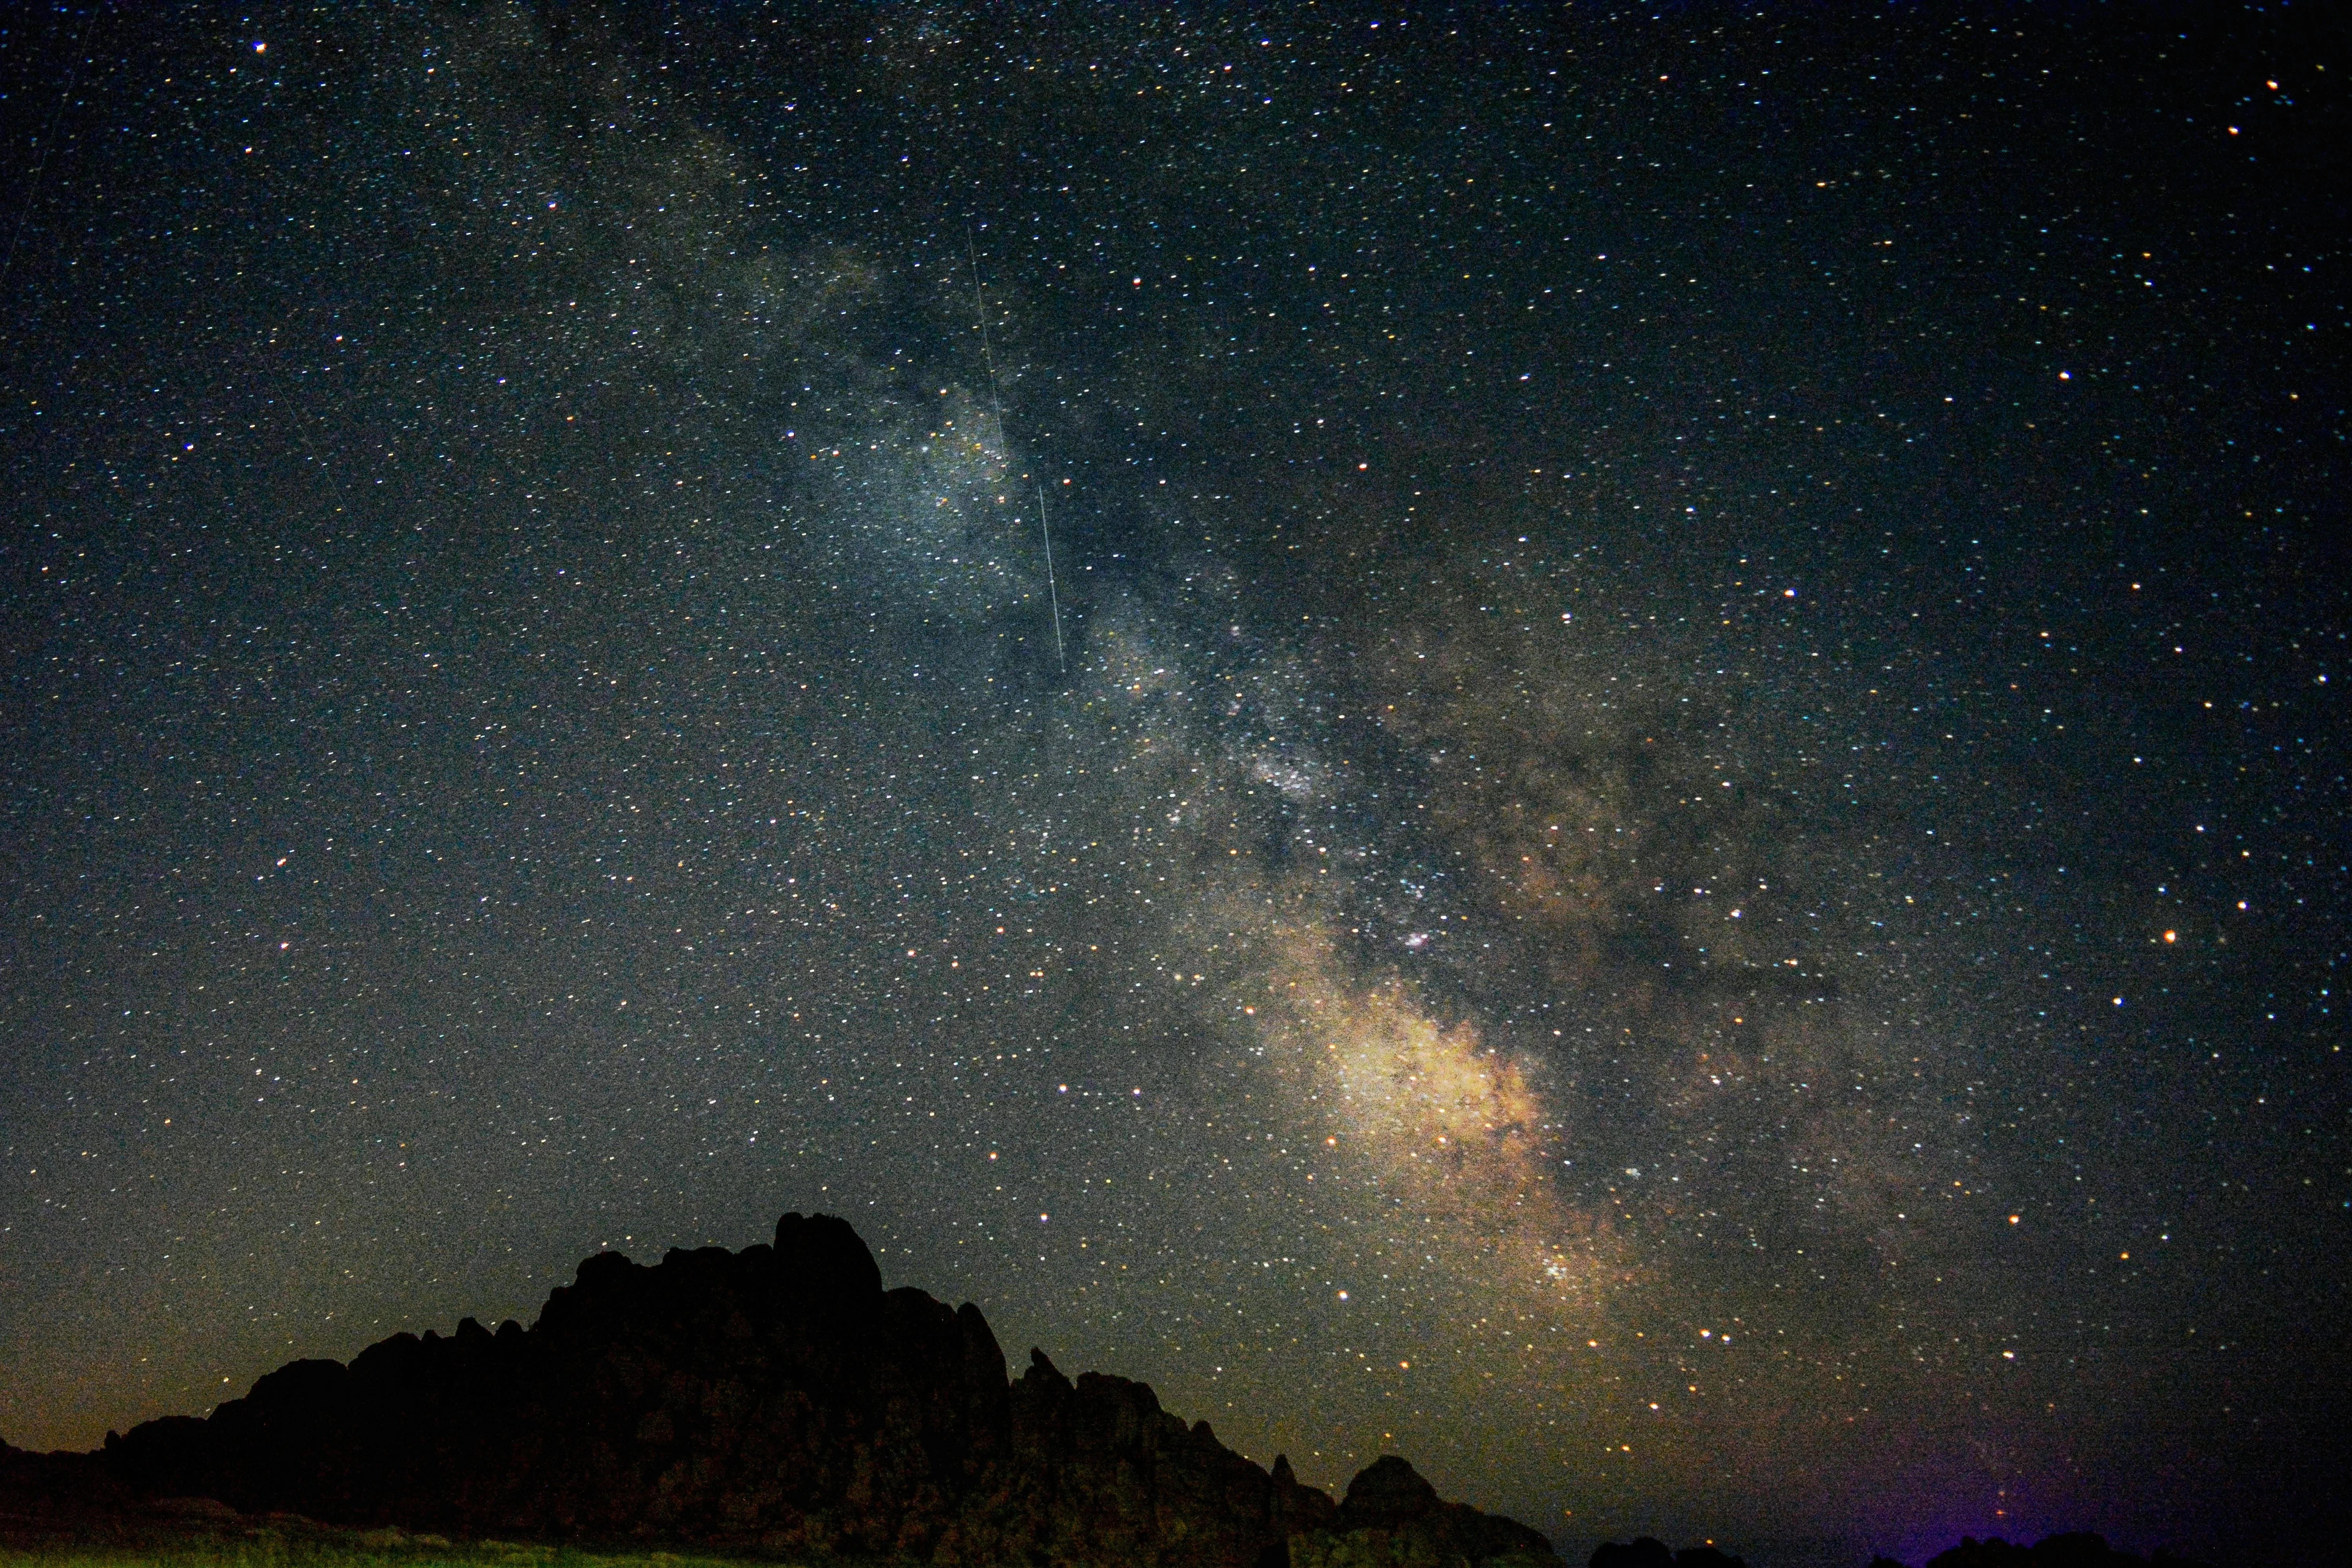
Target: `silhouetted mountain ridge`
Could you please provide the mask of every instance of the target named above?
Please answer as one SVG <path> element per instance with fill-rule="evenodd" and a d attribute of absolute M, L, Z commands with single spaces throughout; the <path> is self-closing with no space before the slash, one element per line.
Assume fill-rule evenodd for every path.
<path fill-rule="evenodd" d="M 586 1258 L 528 1330 L 510 1321 L 493 1332 L 468 1318 L 452 1336 L 396 1334 L 342 1363 L 298 1360 L 203 1418 L 165 1417 L 106 1439 L 105 1469 L 142 1495 L 214 1497 L 245 1511 L 284 1510 L 338 1524 L 585 1542 L 657 1542 L 757 1553 L 911 1559 L 944 1564 L 1072 1564 L 1111 1561 L 1177 1568 L 1428 1568 L 1494 1563 L 1557 1568 L 1547 1539 L 1522 1524 L 1441 1500 L 1404 1460 L 1388 1455 L 1357 1477 L 1343 1503 L 1298 1482 L 1282 1457 L 1269 1472 L 1163 1410 L 1149 1385 L 1096 1373 L 1066 1379 L 1040 1351 L 1017 1382 L 977 1307 L 950 1308 L 916 1289 L 884 1290 L 871 1252 L 842 1219 L 786 1214 L 771 1246 L 671 1251 L 654 1268 L 606 1252 Z"/>
<path fill-rule="evenodd" d="M 1982 1541 L 1965 1536 L 1958 1545 L 1928 1560 L 1927 1568 L 2202 1568 L 2201 1564 L 2158 1547 L 2150 1560 L 2111 1547 L 2102 1536 L 2089 1532 L 2066 1532 L 2048 1536 L 2030 1547 L 1996 1537 Z M 1874 1559 L 1872 1568 L 1905 1568 L 1890 1558 Z"/>

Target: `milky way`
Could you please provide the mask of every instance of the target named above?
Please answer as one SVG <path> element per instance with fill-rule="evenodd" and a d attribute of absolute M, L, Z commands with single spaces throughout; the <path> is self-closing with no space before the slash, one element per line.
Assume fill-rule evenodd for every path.
<path fill-rule="evenodd" d="M 2323 1321 L 2352 1252 L 2344 1034 L 2342 39 L 2281 22 L 1906 12 L 1861 24 L 1710 8 L 1514 16 L 845 11 L 480 6 L 346 15 L 44 16 L 7 51 L 10 101 L 58 107 L 7 285 L 6 1063 L 0 1070 L 0 1436 L 47 1447 L 215 1402 L 277 1363 L 468 1316 L 528 1316 L 583 1253 L 755 1241 L 787 1207 L 845 1214 L 898 1282 L 982 1305 L 1009 1347 L 1148 1378 L 1169 1407 L 1328 1487 L 1385 1450 L 1583 1552 L 1607 1533 L 1716 1537 L 1790 1564 L 2074 1526 L 2214 1551 L 2327 1474 L 2347 1368 Z"/>

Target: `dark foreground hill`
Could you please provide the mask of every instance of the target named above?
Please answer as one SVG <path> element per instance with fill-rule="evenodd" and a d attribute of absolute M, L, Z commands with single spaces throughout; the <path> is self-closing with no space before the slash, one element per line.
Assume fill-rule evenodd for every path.
<path fill-rule="evenodd" d="M 1090 1373 L 1072 1383 L 1038 1351 L 1017 1382 L 977 1308 L 951 1309 L 917 1289 L 883 1291 L 874 1258 L 845 1221 L 786 1215 L 772 1246 L 673 1251 L 651 1268 L 608 1252 L 587 1258 L 529 1330 L 510 1321 L 493 1332 L 467 1319 L 452 1336 L 396 1334 L 352 1360 L 289 1363 L 204 1419 L 168 1416 L 106 1439 L 103 1471 L 142 1497 L 209 1497 L 247 1512 L 281 1510 L 338 1524 L 592 1542 L 641 1542 L 799 1557 L 896 1558 L 970 1565 L 1119 1563 L 1181 1568 L 1423 1568 L 1493 1563 L 1555 1568 L 1547 1539 L 1517 1522 L 1441 1500 L 1402 1458 L 1384 1458 L 1356 1477 L 1342 1502 L 1298 1482 L 1280 1457 L 1269 1472 L 1161 1409 L 1147 1384 Z"/>

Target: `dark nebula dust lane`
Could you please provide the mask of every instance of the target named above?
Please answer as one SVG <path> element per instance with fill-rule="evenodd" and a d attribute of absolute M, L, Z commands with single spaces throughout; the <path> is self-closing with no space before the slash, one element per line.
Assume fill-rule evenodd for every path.
<path fill-rule="evenodd" d="M 2345 1052 L 2345 37 L 2314 12 L 1994 10 L 1775 16 L 1717 5 L 1539 13 L 476 5 L 368 12 L 45 9 L 11 21 L 3 49 L 16 231 L 0 344 L 0 458 L 10 489 L 0 712 L 0 1437 L 50 1448 L 215 1403 L 293 1356 L 345 1356 L 395 1330 L 528 1314 L 584 1251 L 747 1244 L 789 1207 L 849 1217 L 894 1283 L 979 1302 L 1007 1344 L 1151 1381 L 1167 1407 L 1325 1488 L 1397 1451 L 1451 1495 L 1529 1521 L 1574 1554 L 1635 1531 L 1745 1542 L 1754 1562 L 1830 1563 L 2074 1527 L 2221 1558 L 2334 1529 L 2352 1199 Z"/>

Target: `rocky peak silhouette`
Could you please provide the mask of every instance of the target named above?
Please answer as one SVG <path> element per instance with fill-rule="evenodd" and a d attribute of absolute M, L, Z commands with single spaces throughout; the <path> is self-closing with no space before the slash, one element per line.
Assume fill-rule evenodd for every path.
<path fill-rule="evenodd" d="M 1441 1500 L 1404 1460 L 1388 1455 L 1357 1477 L 1343 1505 L 1298 1482 L 1285 1457 L 1269 1472 L 1161 1408 L 1149 1385 L 1097 1373 L 1068 1379 L 1038 1350 L 1017 1382 L 977 1307 L 950 1308 L 917 1289 L 885 1290 L 871 1251 L 841 1218 L 786 1214 L 770 1245 L 672 1250 L 654 1268 L 609 1251 L 586 1258 L 530 1327 L 463 1321 L 452 1336 L 394 1334 L 343 1363 L 298 1360 L 202 1419 L 171 1416 L 107 1438 L 105 1469 L 143 1496 L 213 1497 L 245 1511 L 285 1510 L 339 1524 L 583 1542 L 656 1542 L 776 1554 L 909 1558 L 944 1564 L 1057 1564 L 1117 1560 L 1172 1568 L 1426 1568 L 1505 1560 L 1557 1568 L 1546 1538 L 1515 1522 Z"/>

